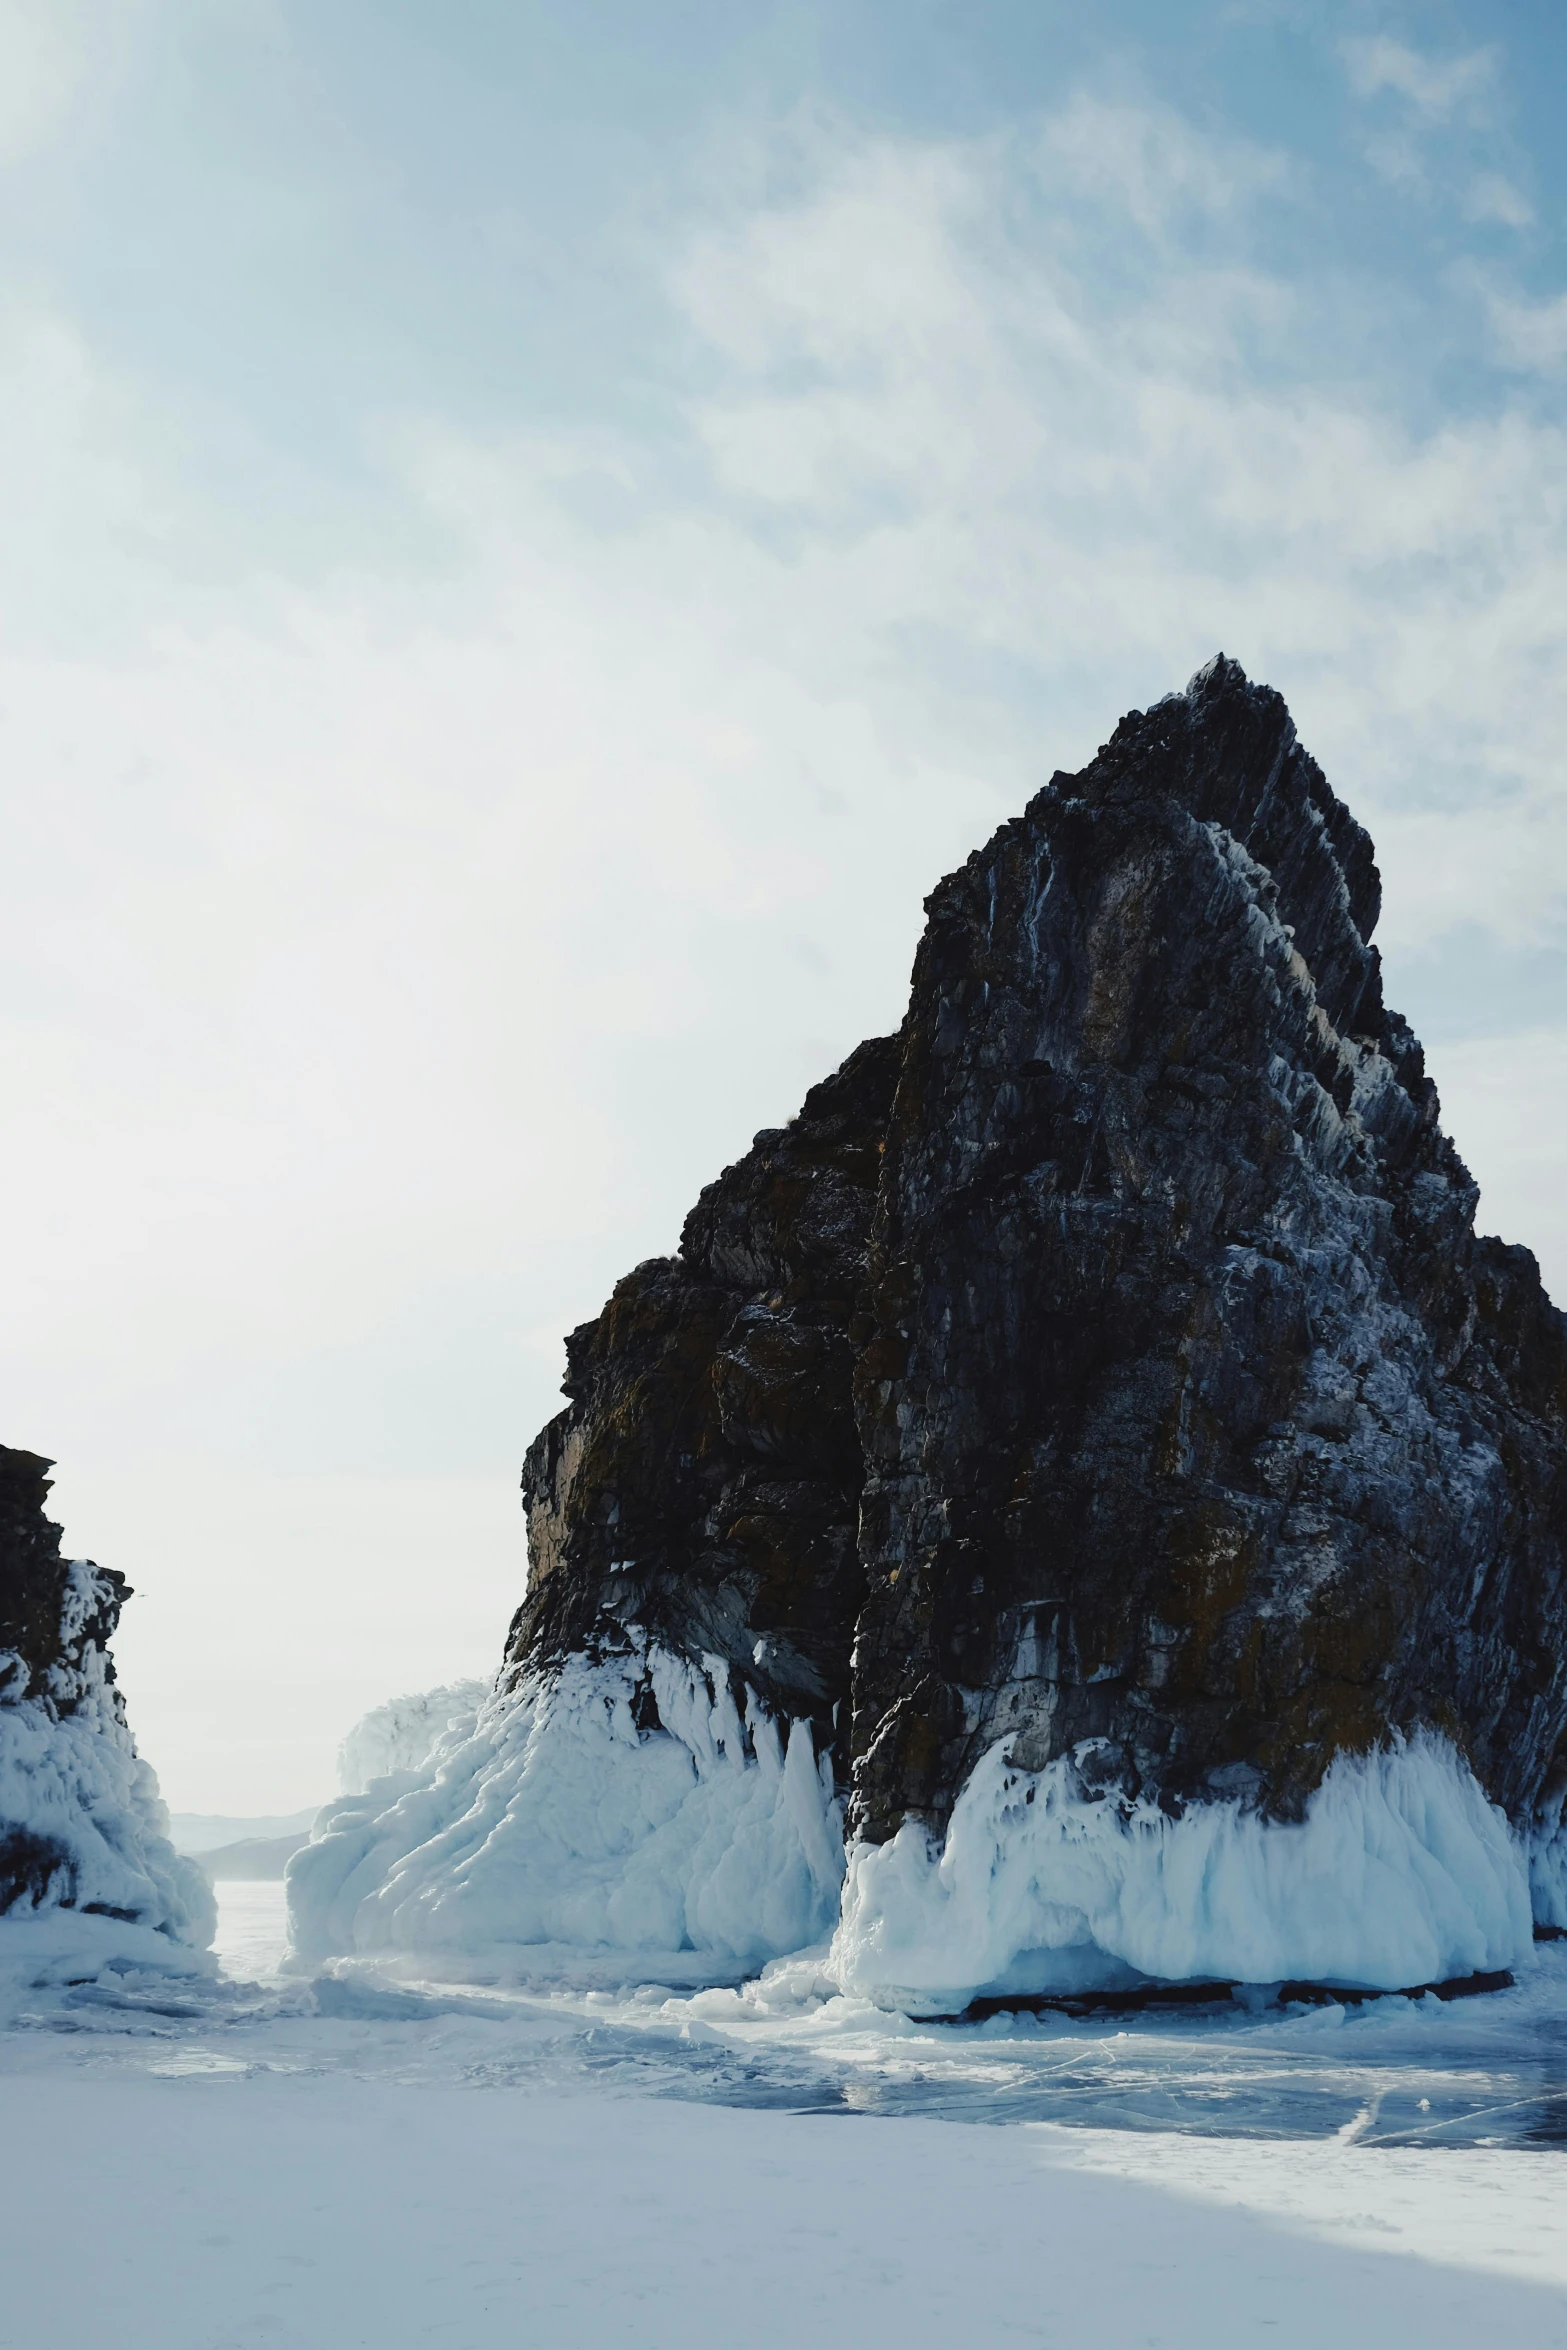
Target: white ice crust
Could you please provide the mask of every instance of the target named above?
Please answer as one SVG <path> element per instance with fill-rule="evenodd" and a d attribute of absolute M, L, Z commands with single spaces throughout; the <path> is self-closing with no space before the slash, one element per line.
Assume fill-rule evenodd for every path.
<path fill-rule="evenodd" d="M 831 1965 L 842 1986 L 888 2006 L 928 2012 L 960 2007 L 976 1993 L 1044 1992 L 1126 1984 L 1144 1978 L 1275 1983 L 1289 1978 L 1390 1990 L 1511 1967 L 1526 1955 L 1532 1938 L 1528 1868 L 1520 1843 L 1448 1742 L 1424 1735 L 1371 1754 L 1337 1758 L 1298 1824 L 1270 1823 L 1232 1801 L 1193 1805 L 1173 1819 L 1151 1803 L 1086 1797 L 1072 1756 L 1029 1774 L 1007 1764 L 1004 1739 L 986 1753 L 962 1791 L 941 1845 L 909 1823 L 888 1844 L 852 1850 Z"/>
<path fill-rule="evenodd" d="M 459 1719 L 420 1768 L 390 1774 L 322 1812 L 311 1841 L 288 1866 L 292 1963 L 307 1967 L 332 1954 L 416 1952 L 457 1962 L 524 1965 L 565 1949 L 632 1954 L 644 1974 L 696 1953 L 716 1972 L 754 1966 L 827 1936 L 836 1918 L 844 1864 L 840 1815 L 826 1761 L 818 1763 L 806 1724 L 781 1730 L 752 1696 L 738 1708 L 723 1664 L 711 1658 L 700 1668 L 640 1641 L 629 1654 L 604 1661 L 570 1658 L 557 1679 L 489 1697 L 470 1724 Z"/>
<path fill-rule="evenodd" d="M 392 1698 L 362 1717 L 341 1743 L 338 1756 L 339 1785 L 342 1795 L 362 1795 L 375 1781 L 390 1774 L 423 1770 L 436 1747 L 451 1733 L 468 1736 L 492 1685 L 478 1680 L 466 1680 L 434 1689 Z"/>
<path fill-rule="evenodd" d="M 171 1941 L 204 1949 L 217 1923 L 212 1891 L 198 1866 L 174 1850 L 155 1773 L 138 1755 L 107 1674 L 107 1657 L 91 1640 L 82 1648 L 80 1665 L 61 1674 L 58 1692 L 7 1702 L 3 1689 L 26 1675 L 19 1659 L 0 1654 L 0 1837 L 18 1832 L 59 1855 L 31 1899 L 14 1904 L 2 1926 L 69 1911 L 95 1922 L 84 1931 L 105 1960 L 118 1942 L 144 1960 Z M 69 1564 L 62 1631 L 69 1644 L 103 1603 L 89 1563 Z M 43 1945 L 35 1932 L 9 1938 L 19 1949 Z"/>
<path fill-rule="evenodd" d="M 828 1757 L 815 1758 L 807 1725 L 778 1726 L 750 1692 L 737 1701 L 717 1659 L 699 1668 L 646 1643 L 614 1660 L 571 1659 L 555 1681 L 487 1697 L 474 1713 L 442 1691 L 423 1709 L 403 1699 L 369 1719 L 450 1720 L 428 1757 L 327 1808 L 288 1874 L 295 1965 L 341 1956 L 416 1956 L 455 1972 L 570 1966 L 572 1953 L 608 1954 L 645 1980 L 715 1979 L 832 1940 L 829 1971 L 842 1990 L 909 2013 L 954 2011 L 979 1994 L 1066 1992 L 1161 1981 L 1315 1982 L 1393 1990 L 1514 1967 L 1531 1947 L 1530 1855 L 1449 1742 L 1428 1733 L 1334 1763 L 1299 1824 L 1268 1822 L 1236 1801 L 1192 1805 L 1174 1818 L 1150 1803 L 1088 1793 L 1074 1755 L 1033 1774 L 1011 1765 L 1005 1738 L 980 1759 L 939 1842 L 910 1823 L 888 1844 L 844 1852 Z M 1567 1924 L 1567 1838 L 1537 1842 L 1532 1867 L 1537 1914 Z"/>
<path fill-rule="evenodd" d="M 1530 1847 L 1530 1877 L 1534 1914 L 1541 1925 L 1567 1933 L 1567 1822 L 1563 1816 L 1567 1808 L 1567 1789 L 1558 1789 L 1543 1807 L 1538 1818 Z"/>

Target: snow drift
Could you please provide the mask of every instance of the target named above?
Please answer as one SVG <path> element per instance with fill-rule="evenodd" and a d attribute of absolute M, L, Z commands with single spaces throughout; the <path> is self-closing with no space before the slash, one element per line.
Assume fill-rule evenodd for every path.
<path fill-rule="evenodd" d="M 904 2010 L 949 2011 L 981 1993 L 1045 1993 L 1208 1978 L 1263 1984 L 1293 1979 L 1388 1990 L 1508 1968 L 1524 1956 L 1532 1942 L 1528 1864 L 1506 1821 L 1447 1741 L 1425 1735 L 1366 1756 L 1339 1755 L 1297 1825 L 1268 1822 L 1231 1801 L 1194 1805 L 1173 1817 L 1153 1804 L 1087 1793 L 1093 1758 L 1086 1744 L 1034 1774 L 1008 1764 L 1005 1739 L 989 1749 L 961 1793 L 940 1846 L 912 1822 L 882 1846 L 859 1845 L 851 1852 L 831 1966 L 842 1987 Z"/>
<path fill-rule="evenodd" d="M 570 1658 L 555 1678 L 491 1696 L 470 1723 L 460 1714 L 420 1767 L 391 1772 L 321 1813 L 311 1843 L 290 1862 L 287 1879 L 293 1964 L 305 1967 L 333 1954 L 413 1952 L 498 1966 L 547 1963 L 550 1951 L 636 1953 L 637 1971 L 734 1972 L 825 1938 L 836 1920 L 843 1869 L 841 1817 L 826 1761 L 818 1763 L 807 1724 L 782 1729 L 749 1690 L 733 1691 L 727 1667 L 711 1657 L 701 1669 L 641 1639 L 611 1659 Z"/>

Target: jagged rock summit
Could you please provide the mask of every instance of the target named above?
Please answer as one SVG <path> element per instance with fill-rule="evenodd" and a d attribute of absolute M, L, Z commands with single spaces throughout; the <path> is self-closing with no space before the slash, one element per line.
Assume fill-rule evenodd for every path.
<path fill-rule="evenodd" d="M 0 1943 L 0 1991 L 8 1974 L 25 1981 L 91 1976 L 102 1966 L 190 1967 L 196 1949 L 210 1943 L 215 1922 L 211 1892 L 198 1868 L 173 1850 L 154 1774 L 136 1753 L 107 1648 L 130 1590 L 119 1573 L 61 1555 L 59 1527 L 45 1516 L 51 1461 L 26 1451 L 0 1446 L 0 1922 L 13 1939 Z"/>
<path fill-rule="evenodd" d="M 1528 1934 L 1528 1865 L 1542 1915 L 1564 1907 L 1558 1828 L 1567 1768 L 1567 1331 L 1527 1251 L 1474 1237 L 1475 1187 L 1441 1128 L 1418 1042 L 1382 999 L 1372 844 L 1299 744 L 1282 699 L 1220 656 L 1182 693 L 1127 719 L 1082 774 L 1060 775 L 931 896 L 903 1030 L 866 1046 L 701 1197 L 674 1258 L 640 1266 L 568 1346 L 568 1405 L 527 1456 L 531 1574 L 486 1733 L 514 1742 L 505 1816 L 559 1824 L 574 1789 L 637 1786 L 621 1846 L 578 1854 L 517 1941 L 636 1941 L 642 1913 L 624 1894 L 636 1815 L 664 1837 L 698 1792 L 706 1808 L 662 1853 L 673 1947 L 753 1958 L 831 1928 L 840 1983 L 925 2005 L 975 1992 L 1194 1974 L 1408 1983 L 1510 1963 Z M 760 1889 L 793 1868 L 796 1894 L 763 1930 Z M 826 1858 L 845 1802 L 850 1849 L 841 1901 Z M 433 1862 L 417 1913 L 456 1915 Z M 539 1886 L 538 1853 L 518 1829 L 517 1876 Z M 378 1914 L 390 1940 L 410 1925 L 402 1896 Z"/>
<path fill-rule="evenodd" d="M 854 1792 L 861 1830 L 881 1838 L 911 1813 L 941 1826 L 980 1752 L 1004 1731 L 1027 1770 L 1092 1740 L 1095 1781 L 1169 1801 L 1242 1793 L 1274 1818 L 1298 1819 L 1333 1758 L 1426 1726 L 1450 1735 L 1504 1809 L 1525 1811 L 1554 1767 L 1566 1727 L 1567 1336 L 1528 1252 L 1472 1237 L 1477 1190 L 1437 1122 L 1437 1099 L 1408 1026 L 1384 1006 L 1372 934 L 1380 896 L 1370 843 L 1299 745 L 1283 702 L 1219 659 L 1182 696 L 1128 721 L 1082 776 L 1061 778 L 935 894 L 916 968 L 873 1236 L 856 1404 L 867 1469 L 860 1549 L 870 1591 L 859 1631 Z"/>

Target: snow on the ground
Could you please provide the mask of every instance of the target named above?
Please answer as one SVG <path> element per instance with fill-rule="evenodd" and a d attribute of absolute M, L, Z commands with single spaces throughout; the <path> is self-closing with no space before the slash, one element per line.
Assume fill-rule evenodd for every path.
<path fill-rule="evenodd" d="M 686 2350 L 700 2340 L 742 2340 L 756 2350 L 892 2342 L 907 2350 L 991 2343 L 1213 2350 L 1265 2340 L 1285 2350 L 1381 2350 L 1403 2340 L 1442 2350 L 1506 2341 L 1510 2350 L 1559 2350 L 1567 2314 L 1567 2172 L 1550 2158 L 1308 2150 L 1305 2163 L 1228 2144 L 1188 2171 L 1186 2144 L 1108 2142 L 1088 2133 L 750 2112 L 649 2100 L 509 2093 L 337 2075 L 114 2073 L 32 2072 L 5 2082 L 8 2137 L 27 2150 L 0 2205 L 0 2346 L 139 2350 L 385 2350 L 517 2340 L 584 2350 Z"/>
<path fill-rule="evenodd" d="M 325 2001 L 334 2017 L 397 2015 L 420 2028 L 403 2036 L 403 2066 L 416 2054 L 424 2076 L 568 2082 L 588 2077 L 679 2096 L 812 2109 L 1007 2122 L 1044 2119 L 1124 2129 L 1331 2139 L 1350 2132 L 1358 2143 L 1446 2146 L 1486 2144 L 1567 2148 L 1567 1944 L 1540 1947 L 1512 1990 L 1468 1999 L 1252 2006 L 1237 2002 L 1085 2017 L 1007 2012 L 963 2027 L 890 2015 L 863 1998 L 838 1993 L 823 1952 L 775 1964 L 741 1986 L 700 1988 L 544 1975 L 532 1982 L 472 1970 L 462 1981 L 421 1976 L 414 1961 L 338 1963 L 309 1983 L 280 1973 L 286 1937 L 280 1886 L 223 1884 L 216 1950 L 230 1973 L 263 1980 L 303 2014 Z"/>
<path fill-rule="evenodd" d="M 1005 2017 L 958 2029 L 891 2016 L 834 1989 L 817 1959 L 787 1962 L 740 1990 L 432 1983 L 361 1960 L 307 1981 L 283 1976 L 280 1887 L 224 1885 L 217 1948 L 235 1984 L 107 1968 L 94 1980 L 39 1990 L 0 2044 L 7 2163 L 0 2200 L 0 2349 L 121 2350 L 393 2350 L 535 2340 L 567 2350 L 676 2350 L 734 2334 L 756 2350 L 889 2339 L 905 2350 L 1018 2341 L 1070 2350 L 1220 2350 L 1269 2340 L 1285 2350 L 1380 2350 L 1409 2339 L 1429 2350 L 1560 2350 L 1567 2321 L 1567 1946 L 1543 1946 L 1514 1991 L 1462 2002 L 1070 2019 Z"/>

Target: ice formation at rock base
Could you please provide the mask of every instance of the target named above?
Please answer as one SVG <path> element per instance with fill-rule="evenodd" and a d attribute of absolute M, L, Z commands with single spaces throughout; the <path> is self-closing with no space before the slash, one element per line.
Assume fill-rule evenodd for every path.
<path fill-rule="evenodd" d="M 1297 1823 L 1269 1822 L 1234 1801 L 1193 1804 L 1179 1814 L 1084 1791 L 1076 1756 L 1061 1757 L 1036 1774 L 1011 1767 L 1004 1739 L 991 1748 L 965 1786 L 940 1843 L 909 1822 L 886 1845 L 859 1845 L 851 1852 L 832 1964 L 843 1987 L 900 2007 L 951 2009 L 979 1993 L 1053 1993 L 1154 1981 L 1222 1980 L 1261 1984 L 1294 1978 L 1349 1987 L 1394 1989 L 1510 1968 L 1532 1942 L 1527 1859 L 1507 1823 L 1446 1740 L 1424 1737 L 1364 1756 L 1340 1755 Z"/>
<path fill-rule="evenodd" d="M 496 1696 L 439 1741 L 424 1770 L 392 1774 L 322 1812 L 311 1843 L 289 1863 L 288 1887 L 294 1962 L 305 1966 L 333 1953 L 510 1954 L 592 1949 L 634 1953 L 643 1972 L 696 1952 L 730 1972 L 826 1938 L 836 1920 L 844 1864 L 840 1807 L 803 1722 L 784 1733 L 748 1691 L 737 1697 L 716 1659 L 699 1667 L 643 1641 L 600 1663 L 572 1657 L 556 1678 Z"/>
<path fill-rule="evenodd" d="M 1177 1813 L 1093 1791 L 1090 1751 L 1020 1771 L 997 1740 L 962 1790 L 943 1839 L 910 1822 L 888 1843 L 843 1848 L 840 1809 L 804 1722 L 782 1733 L 753 1694 L 652 1646 L 601 1662 L 573 1659 L 554 1684 L 496 1697 L 439 1743 L 423 1770 L 391 1775 L 327 1810 L 288 1874 L 295 1963 L 310 1966 L 335 1953 L 410 1953 L 505 1971 L 548 1971 L 609 1953 L 639 1976 L 726 1977 L 832 1938 L 826 1970 L 842 1989 L 907 2012 L 953 2012 L 976 1996 L 1049 1994 L 1206 1979 L 1262 1984 L 1293 1978 L 1382 1991 L 1506 1969 L 1531 1945 L 1530 1856 L 1448 1741 L 1429 1735 L 1335 1762 L 1299 1823 L 1269 1822 L 1237 1801 L 1194 1804 Z"/>
<path fill-rule="evenodd" d="M 1559 1793 L 1543 1810 L 1530 1839 L 1529 1852 L 1530 1889 L 1535 1919 L 1543 1928 L 1567 1934 L 1567 1826 L 1562 1822 L 1563 1798 Z"/>

